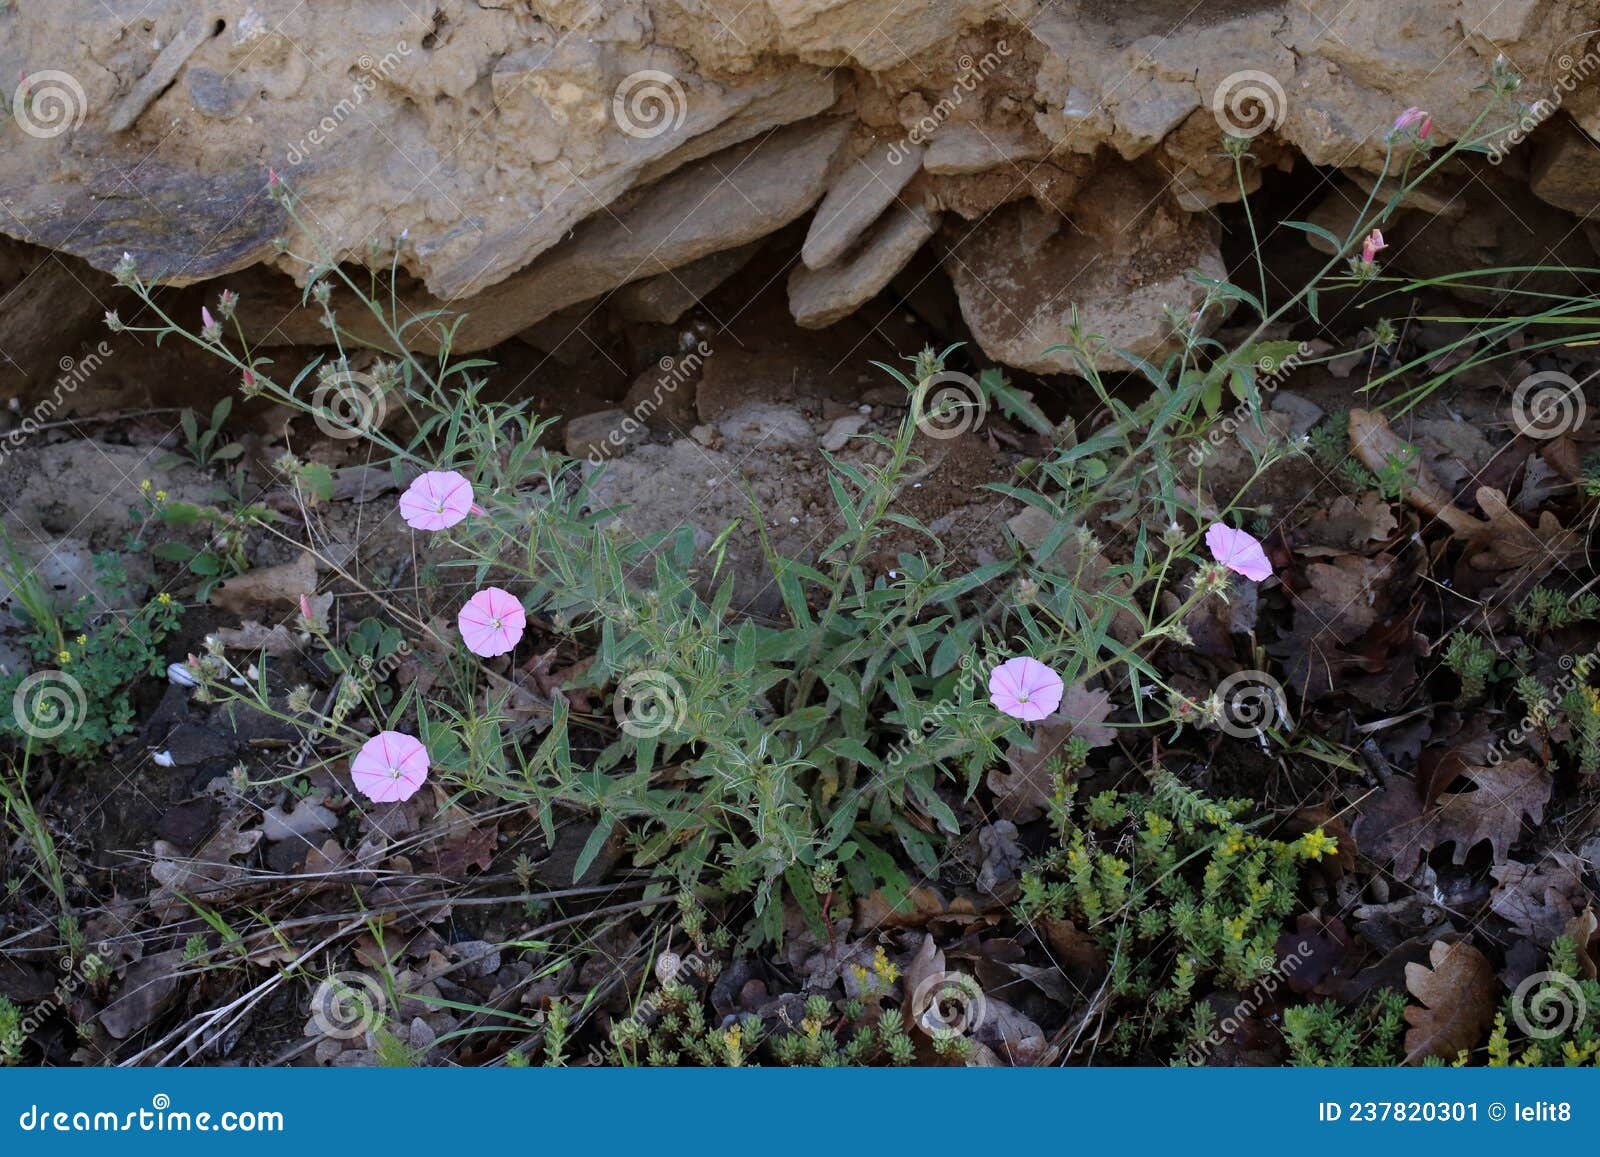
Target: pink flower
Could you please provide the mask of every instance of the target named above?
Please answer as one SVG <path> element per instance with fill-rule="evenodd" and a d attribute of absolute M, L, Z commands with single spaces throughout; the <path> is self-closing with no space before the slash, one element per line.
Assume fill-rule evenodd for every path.
<path fill-rule="evenodd" d="M 526 623 L 524 608 L 512 594 L 498 587 L 489 587 L 479 591 L 463 606 L 458 616 L 458 627 L 469 651 L 483 657 L 494 657 L 511 651 L 522 637 Z"/>
<path fill-rule="evenodd" d="M 412 482 L 399 501 L 400 512 L 405 522 L 415 529 L 433 531 L 449 528 L 463 520 L 473 508 L 473 494 L 471 485 L 465 477 L 455 471 L 431 471 L 421 475 Z"/>
<path fill-rule="evenodd" d="M 1373 263 L 1377 253 L 1388 247 L 1380 230 L 1374 228 L 1363 242 L 1362 249 L 1362 260 L 1369 264 Z"/>
<path fill-rule="evenodd" d="M 212 329 L 217 324 L 213 316 L 207 307 L 202 306 L 202 321 L 204 329 Z"/>
<path fill-rule="evenodd" d="M 1044 664 L 1030 657 L 1017 657 L 1006 661 L 992 671 L 989 680 L 990 702 L 1001 712 L 1026 721 L 1043 720 L 1056 711 L 1062 698 L 1064 686 L 1061 676 Z"/>
<path fill-rule="evenodd" d="M 425 782 L 430 766 L 429 754 L 422 742 L 413 736 L 395 731 L 384 731 L 366 742 L 351 762 L 352 776 L 357 789 L 374 801 L 381 803 L 399 802 L 409 799 Z"/>
<path fill-rule="evenodd" d="M 1415 128 L 1419 140 L 1426 141 L 1431 133 L 1432 123 L 1431 114 L 1421 108 L 1413 106 L 1405 110 L 1395 121 L 1391 130 L 1391 136 L 1399 135 Z"/>
<path fill-rule="evenodd" d="M 1262 544 L 1249 533 L 1229 527 L 1221 523 L 1214 523 L 1206 533 L 1205 540 L 1215 560 L 1230 570 L 1252 581 L 1261 581 L 1271 576 L 1273 571 Z"/>

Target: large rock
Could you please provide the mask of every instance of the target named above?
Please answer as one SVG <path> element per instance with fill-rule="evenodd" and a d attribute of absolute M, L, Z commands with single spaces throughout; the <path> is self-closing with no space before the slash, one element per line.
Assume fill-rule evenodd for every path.
<path fill-rule="evenodd" d="M 998 211 L 954 246 L 944 262 L 957 290 L 964 318 L 984 350 L 1005 363 L 1041 373 L 1079 371 L 1070 353 L 1060 348 L 1068 339 L 1074 310 L 1085 335 L 1104 340 L 1092 359 L 1098 370 L 1128 367 L 1118 348 L 1144 358 L 1157 358 L 1172 346 L 1173 328 L 1168 313 L 1187 314 L 1199 305 L 1205 290 L 1188 277 L 1190 269 L 1218 279 L 1225 273 L 1210 223 L 1204 216 L 1185 214 L 1164 196 L 1146 204 L 1133 171 L 1122 167 L 1106 174 L 1080 202 L 1071 222 L 1027 201 Z"/>
<path fill-rule="evenodd" d="M 1531 126 L 1505 171 L 1534 156 L 1534 190 L 1567 213 L 1587 212 L 1592 167 L 1572 126 L 1600 127 L 1600 103 L 1567 65 L 1594 25 L 1594 0 L 1286 0 L 1220 4 L 1108 4 L 1103 0 L 646 0 L 437 1 L 421 7 L 364 0 L 261 4 L 261 0 L 151 0 L 106 6 L 103 0 L 0 5 L 0 76 L 23 78 L 0 125 L 0 232 L 108 269 L 127 251 L 145 275 L 176 286 L 261 267 L 301 285 L 320 261 L 400 270 L 407 304 L 470 314 L 460 348 L 481 348 L 562 309 L 755 242 L 828 195 L 805 240 L 804 264 L 822 271 L 858 255 L 912 180 L 929 205 L 983 223 L 970 248 L 999 252 L 1022 220 L 1052 249 L 1029 266 L 1064 268 L 1093 251 L 1139 285 L 1129 323 L 1148 338 L 1148 297 L 1170 283 L 1168 266 L 1134 269 L 1201 227 L 1179 228 L 1172 213 L 1199 213 L 1258 186 L 1262 170 L 1308 160 L 1359 177 L 1384 167 L 1385 128 L 1406 105 L 1431 109 L 1440 142 L 1474 122 L 1497 53 L 1528 67 L 1519 101 L 1552 100 L 1562 111 Z M 1160 200 L 1163 233 L 1134 251 L 1097 232 L 1077 246 L 1053 219 L 1090 217 L 1109 162 L 1139 162 L 1133 205 Z M 252 317 L 278 340 L 322 344 L 325 335 L 291 289 L 252 272 L 275 315 Z M 744 163 L 766 157 L 771 140 L 792 160 L 794 186 L 740 209 Z M 978 335 L 993 356 L 1039 365 L 994 309 Z M 849 135 L 856 165 L 816 171 L 824 135 Z M 1242 182 L 1218 146 L 1224 126 L 1252 134 Z M 666 318 L 700 292 L 685 274 L 685 292 L 638 308 Z M 292 210 L 267 194 L 267 169 L 279 170 L 297 195 Z M 1103 292 L 1091 270 L 1072 294 Z M 1049 308 L 1030 300 L 1007 304 L 1032 316 Z M 434 326 L 405 337 L 427 349 Z"/>

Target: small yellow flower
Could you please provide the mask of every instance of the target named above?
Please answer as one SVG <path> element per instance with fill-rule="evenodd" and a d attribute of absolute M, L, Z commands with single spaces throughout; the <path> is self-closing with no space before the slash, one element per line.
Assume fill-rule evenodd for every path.
<path fill-rule="evenodd" d="M 1320 860 L 1325 854 L 1330 855 L 1336 853 L 1338 849 L 1336 839 L 1328 836 L 1319 828 L 1302 836 L 1300 841 L 1304 855 L 1309 859 Z"/>
<path fill-rule="evenodd" d="M 79 634 L 75 640 L 77 644 L 81 646 L 87 644 L 87 638 L 86 634 Z"/>
<path fill-rule="evenodd" d="M 165 502 L 168 496 L 166 490 L 157 490 L 155 493 L 155 497 L 158 502 Z"/>
<path fill-rule="evenodd" d="M 140 488 L 141 492 L 147 493 L 150 491 L 152 484 L 150 480 L 147 479 L 140 482 Z"/>
<path fill-rule="evenodd" d="M 62 650 L 57 654 L 58 663 L 62 666 L 68 665 L 72 660 L 72 656 L 70 652 L 66 650 Z"/>
<path fill-rule="evenodd" d="M 157 602 L 163 605 L 169 605 L 172 601 L 170 594 L 164 591 L 158 594 L 157 598 Z"/>

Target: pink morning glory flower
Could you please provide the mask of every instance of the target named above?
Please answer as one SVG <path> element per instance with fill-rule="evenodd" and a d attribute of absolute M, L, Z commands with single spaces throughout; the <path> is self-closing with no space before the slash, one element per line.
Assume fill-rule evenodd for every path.
<path fill-rule="evenodd" d="M 1043 720 L 1056 711 L 1062 699 L 1064 685 L 1061 676 L 1044 664 L 1030 657 L 1018 657 L 1007 660 L 991 672 L 989 680 L 990 701 L 1001 712 L 1026 721 Z"/>
<path fill-rule="evenodd" d="M 470 481 L 455 471 L 431 471 L 422 474 L 415 479 L 400 498 L 399 505 L 401 516 L 407 524 L 415 529 L 431 531 L 446 529 L 462 521 L 473 510 L 473 493 Z"/>
<path fill-rule="evenodd" d="M 356 788 L 373 801 L 381 803 L 400 802 L 408 799 L 425 783 L 430 765 L 429 755 L 423 743 L 412 735 L 394 731 L 383 731 L 365 743 L 351 762 L 352 775 Z"/>
<path fill-rule="evenodd" d="M 1261 581 L 1271 576 L 1273 571 L 1262 544 L 1247 532 L 1231 528 L 1221 523 L 1215 523 L 1206 532 L 1205 541 L 1215 560 L 1230 570 L 1252 581 Z"/>
<path fill-rule="evenodd" d="M 498 587 L 489 587 L 477 592 L 462 608 L 458 616 L 458 627 L 469 651 L 483 657 L 494 657 L 511 651 L 522 637 L 526 623 L 524 608 L 512 594 Z"/>
<path fill-rule="evenodd" d="M 1377 253 L 1388 247 L 1380 230 L 1374 228 L 1363 241 L 1362 250 L 1362 260 L 1370 265 L 1375 260 Z"/>

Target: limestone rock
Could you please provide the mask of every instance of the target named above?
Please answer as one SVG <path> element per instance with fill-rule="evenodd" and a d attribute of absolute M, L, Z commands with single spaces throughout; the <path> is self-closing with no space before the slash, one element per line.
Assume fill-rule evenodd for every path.
<path fill-rule="evenodd" d="M 745 266 L 762 246 L 760 240 L 715 253 L 654 277 L 626 285 L 611 299 L 625 320 L 660 324 L 674 324 L 682 315 Z"/>
<path fill-rule="evenodd" d="M 1127 368 L 1114 346 L 1145 358 L 1158 358 L 1170 345 L 1172 327 L 1165 311 L 1191 312 L 1205 293 L 1185 276 L 1191 268 L 1217 279 L 1225 273 L 1216 243 L 1203 217 L 1187 214 L 1165 199 L 1147 204 L 1131 171 L 1111 170 L 1083 198 L 1071 224 L 1026 202 L 993 213 L 946 262 L 968 324 L 983 350 L 1003 362 L 1036 372 L 1078 372 L 1066 351 L 1045 352 L 1067 341 L 1070 312 L 1076 306 L 1084 332 L 1106 340 L 1093 360 L 1098 369 Z"/>
<path fill-rule="evenodd" d="M 878 145 L 858 159 L 829 188 L 813 219 L 801 251 L 802 261 L 810 269 L 819 269 L 836 261 L 894 201 L 921 166 L 924 147 L 915 143 L 895 141 Z"/>
<path fill-rule="evenodd" d="M 835 323 L 878 294 L 938 229 L 939 215 L 919 205 L 896 204 L 866 235 L 855 250 L 822 270 L 795 265 L 787 283 L 791 311 L 798 324 L 806 328 L 822 328 Z"/>

